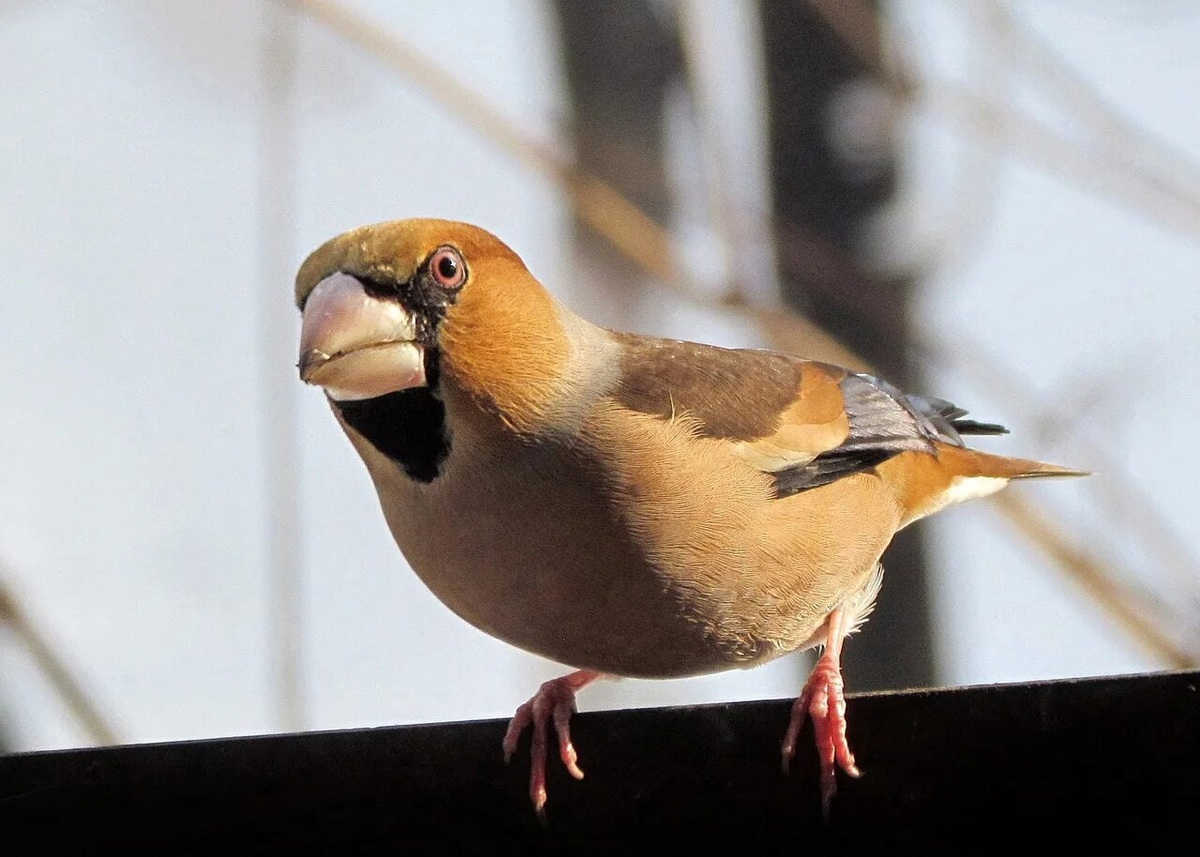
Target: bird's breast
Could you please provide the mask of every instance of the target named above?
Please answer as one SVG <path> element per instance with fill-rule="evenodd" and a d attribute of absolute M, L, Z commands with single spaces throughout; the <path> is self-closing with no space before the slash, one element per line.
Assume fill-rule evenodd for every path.
<path fill-rule="evenodd" d="M 628 460 L 629 440 L 622 455 L 612 454 L 611 438 L 591 436 L 503 443 L 480 442 L 461 430 L 450 437 L 450 452 L 436 480 L 418 481 L 348 428 L 374 480 L 391 533 L 415 572 L 444 604 L 475 627 L 519 647 L 561 663 L 620 675 L 659 678 L 699 674 L 758 663 L 807 643 L 839 600 L 863 580 L 883 546 L 868 545 L 859 556 L 809 555 L 795 547 L 794 532 L 818 522 L 793 521 L 788 530 L 770 531 L 781 510 L 751 474 L 741 494 L 731 480 L 740 472 L 734 467 L 718 482 L 700 486 L 705 459 L 691 456 L 691 466 L 675 468 L 667 451 L 652 452 L 659 467 L 640 467 Z M 837 561 L 836 573 L 819 567 L 824 557 Z"/>
<path fill-rule="evenodd" d="M 565 664 L 629 676 L 662 677 L 709 672 L 734 666 L 700 628 L 684 619 L 680 605 L 604 495 L 602 476 L 564 449 L 535 446 L 507 450 L 503 456 L 466 456 L 456 447 L 440 477 L 427 485 L 413 480 L 394 467 L 371 467 L 389 529 L 415 572 L 444 605 L 477 628 L 521 648 Z"/>

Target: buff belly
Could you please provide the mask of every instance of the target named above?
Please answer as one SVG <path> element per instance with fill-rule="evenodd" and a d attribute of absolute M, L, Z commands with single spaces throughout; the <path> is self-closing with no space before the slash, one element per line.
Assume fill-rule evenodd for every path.
<path fill-rule="evenodd" d="M 461 457 L 431 484 L 414 482 L 395 467 L 372 466 L 383 511 L 395 541 L 418 576 L 448 608 L 475 627 L 514 646 L 567 665 L 631 677 L 658 678 L 681 677 L 755 665 L 788 651 L 768 640 L 746 644 L 748 628 L 730 629 L 696 611 L 696 603 L 672 584 L 672 571 L 655 568 L 626 525 L 614 512 L 596 516 L 595 509 L 609 509 L 601 477 L 567 457 L 540 454 L 535 448 L 501 461 L 472 461 Z M 796 619 L 795 639 L 811 637 L 825 618 Z M 379 453 L 359 446 L 364 456 Z"/>

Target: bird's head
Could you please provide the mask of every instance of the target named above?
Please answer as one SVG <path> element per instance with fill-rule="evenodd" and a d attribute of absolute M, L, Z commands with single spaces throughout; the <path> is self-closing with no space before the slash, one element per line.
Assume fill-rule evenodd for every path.
<path fill-rule="evenodd" d="M 536 419 L 554 397 L 568 353 L 562 330 L 563 310 L 530 274 L 517 254 L 490 233 L 468 224 L 432 219 L 409 219 L 361 227 L 331 239 L 307 257 L 297 274 L 295 296 L 303 315 L 298 368 L 304 382 L 322 387 L 335 404 L 372 400 L 408 390 L 431 389 L 436 395 L 438 385 L 449 381 L 506 422 L 517 427 Z"/>

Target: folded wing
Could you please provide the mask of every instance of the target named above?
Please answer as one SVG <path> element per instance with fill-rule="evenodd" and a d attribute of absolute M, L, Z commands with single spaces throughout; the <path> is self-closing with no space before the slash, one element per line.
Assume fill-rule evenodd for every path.
<path fill-rule="evenodd" d="M 626 408 L 668 419 L 685 415 L 696 422 L 701 435 L 727 440 L 733 453 L 755 468 L 773 475 L 776 496 L 782 498 L 833 482 L 852 474 L 870 470 L 904 451 L 937 456 L 940 443 L 963 448 L 962 434 L 1005 434 L 1003 426 L 964 419 L 968 412 L 943 399 L 907 394 L 881 379 L 825 364 L 766 351 L 724 349 L 687 342 L 626 337 L 622 385 L 614 396 Z"/>

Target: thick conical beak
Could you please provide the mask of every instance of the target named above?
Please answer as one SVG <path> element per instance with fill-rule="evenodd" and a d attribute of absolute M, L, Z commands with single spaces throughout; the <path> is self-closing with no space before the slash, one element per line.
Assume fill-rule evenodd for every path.
<path fill-rule="evenodd" d="M 318 283 L 304 303 L 298 368 L 303 382 L 323 387 L 331 398 L 338 400 L 366 399 L 426 384 L 423 349 L 415 341 L 414 317 L 396 301 L 377 298 L 368 294 L 359 280 L 345 273 L 336 273 Z"/>

